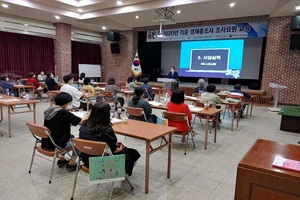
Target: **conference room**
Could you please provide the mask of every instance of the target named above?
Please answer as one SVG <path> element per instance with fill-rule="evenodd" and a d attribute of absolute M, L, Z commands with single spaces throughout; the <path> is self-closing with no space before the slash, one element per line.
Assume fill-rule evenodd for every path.
<path fill-rule="evenodd" d="M 0 74 L 8 77 L 10 82 L 15 82 L 15 89 L 21 93 L 31 71 L 37 76 L 42 69 L 46 73 L 52 73 L 61 87 L 64 83 L 63 77 L 71 73 L 76 84 L 81 73 L 85 72 L 99 93 L 104 90 L 109 78 L 114 78 L 118 87 L 124 92 L 117 95 L 124 98 L 126 107 L 133 94 L 126 90 L 126 82 L 128 77 L 133 75 L 137 85 L 141 85 L 144 77 L 149 79 L 148 84 L 154 88 L 155 98 L 150 100 L 163 104 L 166 96 L 169 71 L 173 77 L 176 72 L 178 87 L 185 92 L 185 102 L 192 111 L 193 138 L 194 146 L 190 137 L 187 145 L 181 142 L 182 136 L 174 133 L 175 127 L 165 126 L 127 119 L 126 111 L 121 113 L 122 122 L 112 125 L 118 140 L 128 147 L 136 149 L 141 156 L 135 165 L 131 176 L 127 177 L 133 188 L 124 180 L 111 183 L 89 184 L 89 174 L 79 170 L 75 192 L 72 194 L 76 172 L 69 172 L 55 165 L 50 185 L 49 180 L 51 175 L 53 159 L 36 152 L 31 170 L 29 171 L 35 139 L 25 124 L 31 122 L 44 126 L 44 111 L 51 105 L 51 98 L 44 92 L 41 99 L 32 98 L 34 94 L 30 94 L 30 101 L 7 95 L 6 90 L 1 95 L 0 103 L 1 109 L 0 136 L 0 199 L 71 199 L 131 199 L 247 199 L 250 195 L 255 199 L 264 199 L 271 196 L 275 199 L 288 199 L 299 198 L 300 175 L 298 171 L 279 168 L 275 162 L 275 156 L 300 162 L 299 145 L 299 97 L 300 74 L 299 43 L 300 19 L 298 9 L 300 5 L 296 0 L 284 1 L 278 0 L 254 1 L 204 1 L 200 0 L 184 1 L 151 1 L 147 0 L 133 1 L 37 1 L 27 0 L 22 2 L 2 0 L 0 10 L 0 41 Z M 221 105 L 221 109 L 212 108 L 207 110 L 196 107 L 198 99 L 194 91 L 200 78 L 205 80 L 205 85 L 212 84 L 216 86 L 216 93 L 221 97 L 234 89 L 235 84 L 240 84 L 243 91 L 251 95 L 251 101 L 244 110 L 244 118 L 238 119 L 230 109 L 225 112 L 226 102 Z M 214 116 L 221 112 L 222 123 L 213 125 L 208 118 L 194 118 L 214 110 Z M 152 113 L 161 118 L 165 108 L 152 106 Z M 75 137 L 79 136 L 79 126 L 71 126 L 71 132 Z M 87 94 L 88 102 L 93 95 Z M 170 70 L 174 65 L 175 71 Z"/>

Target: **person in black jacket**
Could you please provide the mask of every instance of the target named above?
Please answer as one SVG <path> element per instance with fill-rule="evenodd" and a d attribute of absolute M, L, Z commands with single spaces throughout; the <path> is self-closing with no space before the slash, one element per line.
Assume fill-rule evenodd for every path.
<path fill-rule="evenodd" d="M 59 146 L 63 148 L 71 148 L 71 144 L 70 139 L 74 137 L 71 133 L 71 125 L 75 126 L 83 123 L 83 121 L 87 120 L 88 116 L 86 114 L 82 119 L 69 112 L 66 108 L 72 101 L 72 97 L 69 93 L 61 92 L 54 98 L 55 104 L 44 111 L 44 124 L 51 132 L 51 136 L 55 143 Z M 70 161 L 66 160 L 64 157 L 60 157 L 57 164 L 60 168 L 66 165 L 66 169 L 69 171 L 76 171 L 76 163 L 73 161 L 77 158 L 74 153 Z M 54 150 L 55 148 L 50 138 L 42 138 L 41 144 L 43 149 L 50 150 Z"/>
<path fill-rule="evenodd" d="M 175 71 L 175 67 L 173 66 L 171 66 L 170 72 L 169 72 L 167 77 L 170 78 L 177 80 L 178 80 L 178 72 Z"/>
<path fill-rule="evenodd" d="M 113 130 L 112 125 L 110 121 L 110 108 L 109 104 L 102 102 L 94 104 L 88 119 L 81 127 L 79 130 L 79 138 L 89 140 L 105 142 L 110 148 L 113 154 L 125 154 L 125 169 L 126 173 L 130 176 L 132 172 L 135 162 L 139 159 L 140 155 L 138 151 L 134 149 L 127 148 L 125 145 L 118 141 L 116 136 Z M 89 164 L 89 159 L 90 155 L 82 153 L 80 155 L 84 164 L 88 166 Z"/>
<path fill-rule="evenodd" d="M 53 78 L 54 77 L 52 73 L 47 73 L 46 76 L 45 84 L 47 85 L 47 89 L 50 90 L 57 90 L 56 85 L 57 87 L 57 84 Z"/>

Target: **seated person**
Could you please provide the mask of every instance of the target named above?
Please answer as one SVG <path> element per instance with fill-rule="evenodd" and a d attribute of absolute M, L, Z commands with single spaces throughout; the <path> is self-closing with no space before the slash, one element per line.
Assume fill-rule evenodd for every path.
<path fill-rule="evenodd" d="M 139 87 L 135 84 L 134 80 L 134 76 L 129 76 L 127 80 L 126 86 L 128 87 L 128 90 L 130 90 L 134 91 L 135 89 L 135 88 Z"/>
<path fill-rule="evenodd" d="M 85 73 L 81 73 L 79 78 L 78 81 L 80 83 L 84 83 L 85 75 Z"/>
<path fill-rule="evenodd" d="M 230 91 L 230 95 L 245 97 L 245 98 L 250 99 L 251 97 L 251 95 L 250 95 L 245 92 L 241 90 L 241 86 L 240 84 L 237 84 L 234 86 L 234 90 Z M 240 118 L 243 118 L 243 112 L 247 104 L 243 103 L 242 102 L 242 107 L 240 115 Z"/>
<path fill-rule="evenodd" d="M 166 94 L 163 104 L 164 105 L 166 105 L 170 100 L 171 96 L 173 92 L 174 91 L 178 89 L 178 83 L 175 79 L 174 81 L 172 81 L 169 89 Z"/>
<path fill-rule="evenodd" d="M 210 84 L 206 86 L 206 88 L 207 92 L 202 93 L 201 97 L 200 98 L 200 102 L 204 103 L 208 103 L 210 104 L 212 108 L 216 108 L 220 109 L 221 107 L 222 106 L 216 104 L 224 103 L 223 102 L 223 101 L 218 95 L 214 93 L 216 89 L 216 86 L 212 84 Z M 218 119 L 220 125 L 222 122 L 219 114 Z"/>
<path fill-rule="evenodd" d="M 139 87 L 143 89 L 144 89 L 145 92 L 144 93 L 143 98 L 147 98 L 151 100 L 154 100 L 155 94 L 153 94 L 152 89 L 152 87 L 148 84 L 149 80 L 146 76 L 145 78 L 142 79 L 143 84 Z"/>
<path fill-rule="evenodd" d="M 203 79 L 199 79 L 198 82 L 199 85 L 196 89 L 195 87 L 194 93 L 198 93 L 202 94 L 202 93 L 206 92 L 205 80 Z"/>
<path fill-rule="evenodd" d="M 80 100 L 83 95 L 83 93 L 74 87 L 72 86 L 74 78 L 69 74 L 69 75 L 64 76 L 63 79 L 65 83 L 60 89 L 60 92 L 65 92 L 71 95 L 72 97 L 72 101 L 71 108 L 76 109 L 80 109 L 82 108 L 86 110 L 86 103 L 81 103 L 81 100 Z"/>
<path fill-rule="evenodd" d="M 115 78 L 109 78 L 107 81 L 107 85 L 105 86 L 105 90 L 110 91 L 114 92 L 113 93 L 113 99 L 107 99 L 110 100 L 117 100 L 121 105 L 122 108 L 124 105 L 124 99 L 123 97 L 119 97 L 118 98 L 117 93 L 122 93 L 122 92 L 119 87 L 115 84 Z M 116 104 L 115 109 L 117 109 L 117 105 Z"/>
<path fill-rule="evenodd" d="M 84 78 L 83 84 L 84 82 L 84 84 L 81 89 L 91 93 L 95 95 L 96 93 L 96 92 L 93 86 L 91 85 L 90 84 L 91 81 L 90 78 Z"/>
<path fill-rule="evenodd" d="M 37 75 L 37 80 L 40 82 L 45 82 L 46 78 L 46 75 L 45 75 L 43 70 L 40 70 L 38 77 Z"/>
<path fill-rule="evenodd" d="M 45 83 L 47 86 L 48 90 L 57 90 L 56 85 L 57 87 L 57 84 L 53 77 L 54 77 L 52 73 L 51 74 L 50 72 L 46 74 L 46 78 Z"/>
<path fill-rule="evenodd" d="M 29 72 L 27 82 L 27 84 L 31 84 L 35 86 L 35 90 L 36 90 L 38 94 L 38 98 L 41 98 L 42 96 L 43 87 L 42 89 L 40 86 L 40 85 L 37 80 L 34 73 L 33 72 Z"/>
<path fill-rule="evenodd" d="M 88 117 L 86 114 L 82 119 L 69 112 L 66 108 L 68 104 L 72 102 L 72 96 L 65 92 L 61 92 L 54 98 L 55 104 L 44 111 L 44 124 L 51 132 L 51 136 L 55 143 L 59 146 L 63 148 L 71 148 L 70 139 L 74 137 L 71 133 L 71 125 L 75 126 L 84 122 Z M 64 158 L 65 157 L 60 157 L 57 163 L 58 167 L 63 167 L 65 164 L 68 171 L 76 171 L 76 163 L 73 161 L 77 158 L 73 152 L 72 159 L 69 161 Z M 41 144 L 43 149 L 54 150 L 55 147 L 49 138 L 43 138 Z"/>
<path fill-rule="evenodd" d="M 168 111 L 171 112 L 185 113 L 187 115 L 189 123 L 192 119 L 192 115 L 190 110 L 187 104 L 184 103 L 184 94 L 183 90 L 179 89 L 173 91 L 171 98 L 167 105 Z M 184 132 L 188 131 L 188 124 L 187 126 L 186 122 L 178 122 L 168 121 L 168 125 L 174 127 L 176 127 L 178 132 Z M 185 143 L 186 139 L 184 135 L 182 137 L 182 142 Z"/>
<path fill-rule="evenodd" d="M 134 91 L 134 95 L 130 101 L 129 102 L 129 107 L 141 108 L 143 109 L 148 122 L 155 123 L 157 122 L 157 116 L 153 114 L 152 113 L 152 109 L 148 101 L 142 98 L 144 91 L 143 89 L 138 87 Z M 133 119 L 143 121 L 145 121 L 144 117 L 140 117 L 131 116 L 129 115 L 128 119 Z"/>
<path fill-rule="evenodd" d="M 118 141 L 116 136 L 113 130 L 112 125 L 110 121 L 110 108 L 109 104 L 102 102 L 94 104 L 88 119 L 79 129 L 79 138 L 89 140 L 105 142 L 107 143 L 114 155 L 115 154 L 125 154 L 125 169 L 126 173 L 130 176 L 132 172 L 135 162 L 139 159 L 140 155 L 138 151 L 134 149 L 128 148 Z M 81 153 L 82 160 L 85 165 L 89 166 L 89 158 L 92 155 Z"/>
<path fill-rule="evenodd" d="M 8 82 L 9 80 L 9 78 L 5 75 L 1 76 L 0 77 L 0 85 L 2 88 L 2 89 L 1 93 L 3 94 L 7 94 L 7 90 L 9 92 L 9 96 L 10 95 L 18 96 L 18 95 L 17 91 L 13 89 L 14 85 L 13 83 Z"/>

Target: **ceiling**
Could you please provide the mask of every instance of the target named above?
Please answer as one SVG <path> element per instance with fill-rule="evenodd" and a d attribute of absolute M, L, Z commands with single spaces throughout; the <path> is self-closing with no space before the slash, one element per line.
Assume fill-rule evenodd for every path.
<path fill-rule="evenodd" d="M 117 5 L 117 0 L 2 0 L 0 3 L 4 3 L 8 5 L 8 9 L 0 6 L 0 15 L 11 15 L 18 18 L 25 18 L 33 20 L 38 20 L 50 23 L 54 23 L 61 22 L 71 24 L 72 27 L 100 32 L 106 32 L 112 30 L 130 30 L 136 27 L 159 25 L 159 22 L 153 21 L 156 17 L 155 9 L 167 7 L 175 6 L 175 12 L 174 18 L 175 23 L 182 23 L 196 21 L 200 21 L 229 18 L 264 15 L 268 15 L 271 17 L 295 15 L 295 7 L 300 5 L 300 0 L 123 0 L 123 5 Z M 233 2 L 236 4 L 233 8 L 228 5 Z M 55 19 L 55 15 L 61 16 L 59 20 Z M 181 11 L 180 15 L 176 13 L 177 9 Z M 79 8 L 83 9 L 81 13 L 77 10 Z M 107 29 L 105 30 L 101 29 L 104 25 Z M 139 16 L 138 20 L 135 16 Z"/>

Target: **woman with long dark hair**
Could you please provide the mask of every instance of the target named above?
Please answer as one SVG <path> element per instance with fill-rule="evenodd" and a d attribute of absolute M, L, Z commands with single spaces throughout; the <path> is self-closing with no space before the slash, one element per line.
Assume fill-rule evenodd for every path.
<path fill-rule="evenodd" d="M 91 111 L 88 119 L 82 126 L 79 130 L 79 138 L 89 140 L 105 142 L 107 143 L 114 155 L 115 154 L 125 154 L 125 170 L 129 176 L 132 174 L 133 167 L 135 162 L 139 159 L 140 155 L 138 151 L 134 149 L 128 148 L 125 145 L 118 141 L 116 136 L 113 130 L 112 125 L 110 121 L 110 107 L 108 103 L 101 102 L 94 104 L 94 105 Z M 88 166 L 89 162 L 89 158 L 92 155 L 81 153 L 82 161 Z"/>

